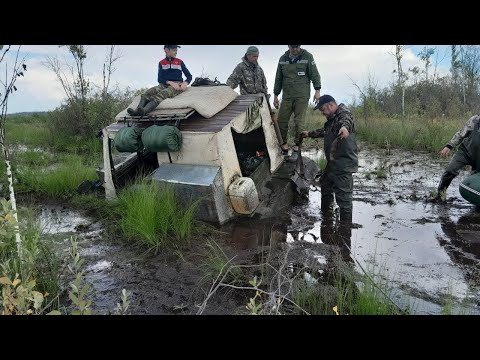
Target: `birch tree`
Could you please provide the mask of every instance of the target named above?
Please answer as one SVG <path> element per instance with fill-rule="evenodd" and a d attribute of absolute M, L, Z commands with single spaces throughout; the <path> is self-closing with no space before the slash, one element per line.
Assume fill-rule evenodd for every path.
<path fill-rule="evenodd" d="M 21 239 L 18 224 L 18 219 L 15 195 L 13 184 L 13 178 L 11 168 L 8 144 L 6 141 L 6 128 L 5 126 L 8 108 L 8 101 L 10 96 L 17 91 L 16 82 L 21 75 L 23 77 L 27 67 L 24 61 L 26 59 L 19 60 L 19 55 L 21 46 L 18 47 L 15 58 L 11 67 L 6 60 L 6 54 L 11 50 L 11 45 L 6 46 L 1 45 L 0 50 L 2 54 L 0 58 L 0 71 L 5 75 L 0 77 L 1 90 L 0 97 L 1 101 L 0 106 L 0 145 L 5 162 L 9 193 L 11 205 L 16 224 L 14 228 L 18 255 L 21 259 L 22 254 Z M 3 73 L 3 67 L 5 70 Z"/>

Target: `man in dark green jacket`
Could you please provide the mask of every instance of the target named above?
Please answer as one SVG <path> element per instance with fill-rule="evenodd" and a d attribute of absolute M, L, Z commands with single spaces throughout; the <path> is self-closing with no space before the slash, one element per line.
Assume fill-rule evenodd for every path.
<path fill-rule="evenodd" d="M 442 176 L 442 177 L 437 189 L 437 194 L 430 200 L 442 200 L 442 192 L 445 199 L 447 189 L 452 181 L 466 165 L 470 165 L 472 168 L 472 172 L 476 172 L 480 171 L 480 115 L 475 115 L 470 117 L 464 127 L 458 131 L 439 153 L 440 157 L 447 157 L 451 150 L 458 145 L 457 151 L 451 160 Z"/>
<path fill-rule="evenodd" d="M 310 83 L 312 83 L 315 90 L 314 98 L 316 103 L 320 97 L 321 82 L 321 78 L 313 58 L 313 55 L 298 45 L 288 45 L 289 49 L 285 54 L 280 57 L 277 68 L 274 89 L 274 103 L 275 108 L 279 109 L 279 103 L 278 96 L 283 90 L 282 102 L 278 115 L 278 122 L 281 134 L 284 142 L 281 146 L 283 152 L 288 151 L 287 139 L 288 133 L 288 124 L 292 113 L 294 114 L 295 134 L 294 140 L 296 145 L 291 149 L 298 152 L 298 145 L 300 142 L 301 134 L 304 129 L 305 116 L 310 96 Z"/>
<path fill-rule="evenodd" d="M 340 209 L 340 223 L 351 224 L 352 218 L 353 173 L 358 171 L 358 166 L 357 145 L 355 139 L 355 122 L 352 114 L 348 108 L 342 103 L 338 105 L 333 97 L 329 95 L 322 95 L 315 108 L 320 110 L 327 119 L 324 127 L 310 132 L 306 131 L 302 132 L 301 136 L 315 138 L 324 137 L 324 149 L 327 162 L 327 166 L 321 180 L 321 210 L 324 215 L 328 215 L 334 200 L 334 195 L 337 203 Z"/>

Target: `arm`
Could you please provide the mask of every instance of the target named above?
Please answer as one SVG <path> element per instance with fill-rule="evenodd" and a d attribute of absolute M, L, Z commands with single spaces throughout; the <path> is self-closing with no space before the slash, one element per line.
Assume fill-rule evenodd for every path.
<path fill-rule="evenodd" d="M 263 69 L 261 69 L 262 79 L 262 86 L 264 90 L 265 96 L 268 97 L 267 94 L 268 96 L 268 88 L 265 74 L 264 73 Z"/>
<path fill-rule="evenodd" d="M 307 138 L 308 137 L 315 138 L 324 137 L 325 133 L 325 129 L 323 128 L 319 128 L 319 129 L 313 131 L 307 132 L 308 134 Z"/>
<path fill-rule="evenodd" d="M 279 103 L 278 96 L 282 90 L 283 82 L 283 75 L 280 63 L 277 66 L 277 68 L 274 86 L 274 97 L 273 104 L 276 109 L 280 108 L 279 107 Z M 280 60 L 281 62 L 281 57 Z"/>
<path fill-rule="evenodd" d="M 480 121 L 480 117 L 477 115 L 470 117 L 464 127 L 458 131 L 439 153 L 440 157 L 447 157 L 451 149 L 456 146 L 460 144 L 463 140 L 469 133 L 470 131 L 474 130 L 476 122 Z"/>
<path fill-rule="evenodd" d="M 307 67 L 307 71 L 309 78 L 311 81 L 315 90 L 315 94 L 314 97 L 317 102 L 320 97 L 321 81 L 321 77 L 319 73 L 315 62 L 312 54 L 310 54 L 309 57 L 309 61 Z"/>
<path fill-rule="evenodd" d="M 157 79 L 159 84 L 163 84 L 166 85 L 166 80 L 164 76 L 164 72 L 160 63 L 159 62 L 158 69 L 158 75 Z"/>
<path fill-rule="evenodd" d="M 192 80 L 192 76 L 188 69 L 187 68 L 184 62 L 182 60 L 181 66 L 183 74 L 186 76 L 186 80 L 187 84 L 191 84 L 190 83 Z"/>
<path fill-rule="evenodd" d="M 451 139 L 447 144 L 445 147 L 449 149 L 451 149 L 456 146 L 460 144 L 464 138 L 468 135 L 470 131 L 474 130 L 475 125 L 480 119 L 479 115 L 474 115 L 467 121 L 463 128 L 458 131 Z"/>
<path fill-rule="evenodd" d="M 229 77 L 226 82 L 226 85 L 230 86 L 233 89 L 235 89 L 239 84 L 241 80 L 241 72 L 240 65 L 237 65 L 232 73 Z"/>
<path fill-rule="evenodd" d="M 342 112 L 339 119 L 339 123 L 341 128 L 346 128 L 347 132 L 346 136 L 342 136 L 345 138 L 348 137 L 349 133 L 353 132 L 354 128 L 355 128 L 353 115 L 349 112 Z"/>
<path fill-rule="evenodd" d="M 280 93 L 282 91 L 283 79 L 283 75 L 282 71 L 281 66 L 282 65 L 278 64 L 276 74 L 274 86 L 274 94 L 276 98 Z"/>

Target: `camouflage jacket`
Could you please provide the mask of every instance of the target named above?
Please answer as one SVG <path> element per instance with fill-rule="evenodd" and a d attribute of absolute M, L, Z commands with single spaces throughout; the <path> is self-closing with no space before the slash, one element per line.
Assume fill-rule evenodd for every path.
<path fill-rule="evenodd" d="M 242 62 L 238 64 L 226 82 L 227 85 L 234 89 L 238 86 L 240 86 L 240 94 L 244 95 L 248 94 L 252 94 L 263 93 L 267 96 L 268 92 L 267 84 L 265 75 L 263 70 L 257 62 L 257 64 L 249 63 L 245 57 L 242 58 Z"/>
<path fill-rule="evenodd" d="M 480 117 L 479 115 L 475 115 L 468 119 L 468 120 L 462 129 L 461 129 L 456 133 L 454 135 L 451 140 L 447 143 L 446 147 L 450 148 L 451 149 L 456 146 L 460 144 L 463 140 L 465 138 L 475 129 L 475 127 L 479 125 L 480 121 Z"/>
<path fill-rule="evenodd" d="M 324 149 L 327 160 L 328 170 L 334 173 L 355 172 L 358 170 L 358 152 L 355 138 L 356 136 L 355 124 L 353 116 L 349 109 L 341 102 L 335 112 L 327 121 L 322 128 L 309 132 L 309 136 L 313 138 L 324 137 Z M 346 139 L 339 138 L 338 134 L 341 127 L 345 127 L 350 133 Z"/>
<path fill-rule="evenodd" d="M 310 98 L 310 81 L 316 91 L 321 88 L 321 78 L 316 65 L 312 54 L 302 48 L 298 56 L 293 62 L 289 56 L 289 51 L 286 51 L 285 54 L 280 57 L 277 68 L 274 86 L 274 94 L 278 96 L 282 90 L 284 99 L 293 98 Z"/>

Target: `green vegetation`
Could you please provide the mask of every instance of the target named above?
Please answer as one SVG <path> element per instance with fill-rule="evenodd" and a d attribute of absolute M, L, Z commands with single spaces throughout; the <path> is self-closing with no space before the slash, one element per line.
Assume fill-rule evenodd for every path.
<path fill-rule="evenodd" d="M 142 181 L 121 191 L 118 196 L 118 205 L 116 209 L 118 215 L 120 219 L 120 226 L 125 235 L 129 238 L 141 241 L 145 243 L 157 253 L 161 247 L 168 246 L 172 246 L 176 248 L 182 248 L 188 244 L 194 229 L 194 215 L 199 203 L 199 199 L 195 203 L 188 204 L 184 209 L 175 196 L 173 187 L 169 186 L 160 186 L 152 182 Z"/>

